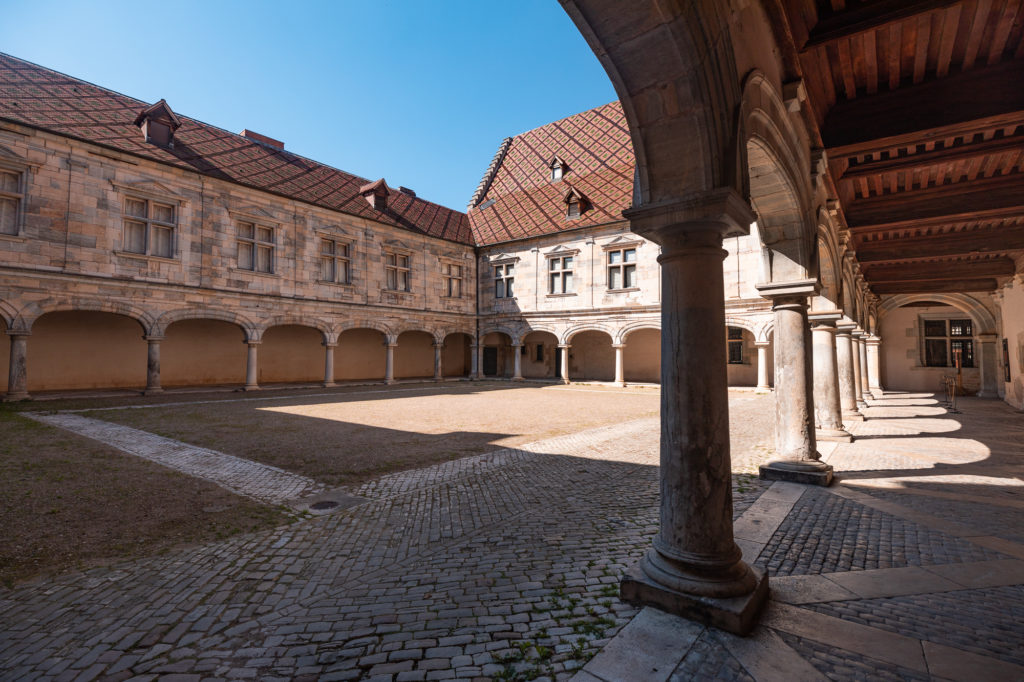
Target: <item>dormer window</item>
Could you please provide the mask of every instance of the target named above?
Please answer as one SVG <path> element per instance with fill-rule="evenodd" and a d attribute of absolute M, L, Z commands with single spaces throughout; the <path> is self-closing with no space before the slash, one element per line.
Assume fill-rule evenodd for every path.
<path fill-rule="evenodd" d="M 554 182 L 561 181 L 567 171 L 567 166 L 559 157 L 554 156 L 549 165 L 551 181 Z"/>
<path fill-rule="evenodd" d="M 359 188 L 359 192 L 367 201 L 374 210 L 382 212 L 386 210 L 387 206 L 388 197 L 391 192 L 383 178 L 374 182 L 365 184 Z"/>
<path fill-rule="evenodd" d="M 181 127 L 181 121 L 162 98 L 160 101 L 146 108 L 139 113 L 134 122 L 142 131 L 147 142 L 166 148 L 173 147 L 173 137 L 176 130 Z"/>
<path fill-rule="evenodd" d="M 579 219 L 586 208 L 586 199 L 575 188 L 571 188 L 564 197 L 564 201 L 566 205 L 566 220 Z"/>

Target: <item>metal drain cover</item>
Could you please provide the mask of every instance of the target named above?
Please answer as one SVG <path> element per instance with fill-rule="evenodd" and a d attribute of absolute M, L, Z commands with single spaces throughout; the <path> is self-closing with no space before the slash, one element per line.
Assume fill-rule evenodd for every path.
<path fill-rule="evenodd" d="M 338 506 L 338 502 L 331 500 L 323 500 L 310 505 L 310 509 L 321 511 L 324 510 L 332 509 Z"/>

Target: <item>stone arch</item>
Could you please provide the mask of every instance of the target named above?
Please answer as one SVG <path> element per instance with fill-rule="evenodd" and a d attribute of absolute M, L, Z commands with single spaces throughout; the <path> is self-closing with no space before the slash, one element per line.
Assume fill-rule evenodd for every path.
<path fill-rule="evenodd" d="M 843 281 L 839 246 L 830 222 L 824 209 L 820 209 L 818 215 L 817 242 L 819 270 L 819 280 L 821 284 L 821 290 L 817 298 L 822 299 L 815 308 L 823 309 L 827 306 L 834 310 L 840 307 Z"/>
<path fill-rule="evenodd" d="M 30 330 L 37 320 L 44 315 L 49 313 L 78 311 L 87 312 L 102 312 L 115 314 L 130 318 L 137 322 L 141 327 L 144 333 L 149 334 L 155 325 L 154 319 L 152 315 L 140 307 L 125 303 L 113 301 L 85 300 L 74 300 L 55 303 L 41 302 L 28 304 L 19 313 L 12 326 L 21 329 Z"/>
<path fill-rule="evenodd" d="M 997 323 L 995 317 L 987 307 L 978 300 L 966 294 L 956 293 L 951 293 L 937 294 L 902 294 L 893 296 L 884 300 L 879 307 L 878 312 L 879 319 L 883 317 L 888 313 L 907 304 L 924 301 L 932 301 L 953 307 L 969 315 L 980 326 L 975 334 L 988 334 L 997 332 Z"/>
<path fill-rule="evenodd" d="M 596 331 L 604 333 L 608 335 L 610 339 L 614 340 L 617 337 L 614 331 L 599 323 L 587 323 L 574 326 L 565 331 L 562 336 L 560 342 L 563 344 L 571 344 L 571 339 L 577 334 L 588 331 Z"/>
<path fill-rule="evenodd" d="M 167 312 L 160 316 L 154 324 L 150 333 L 156 336 L 164 336 L 168 327 L 175 322 L 197 319 L 208 319 L 228 322 L 237 326 L 243 330 L 247 341 L 259 342 L 261 330 L 254 322 L 239 314 L 229 311 L 210 308 L 186 308 Z"/>
<path fill-rule="evenodd" d="M 563 6 L 600 61 L 617 92 L 628 123 L 637 163 L 634 184 L 634 207 L 676 200 L 691 194 L 730 187 L 747 197 L 745 149 L 737 141 L 736 109 L 740 99 L 739 81 L 730 33 L 728 4 L 713 0 L 672 3 L 661 0 L 638 0 L 630 6 L 629 16 L 608 4 L 578 0 L 562 0 Z"/>
<path fill-rule="evenodd" d="M 520 343 L 523 335 L 511 328 L 503 325 L 493 325 L 481 329 L 478 336 L 478 342 L 490 333 L 500 333 L 505 335 L 509 338 L 511 343 Z"/>
<path fill-rule="evenodd" d="M 322 334 L 324 343 L 332 343 L 336 341 L 337 335 L 331 325 L 324 320 L 298 315 L 277 315 L 266 320 L 259 327 L 258 331 L 260 339 L 268 329 L 278 326 L 297 326 L 313 328 L 319 331 Z"/>
<path fill-rule="evenodd" d="M 623 326 L 617 333 L 613 335 L 613 343 L 618 344 L 626 343 L 626 340 L 630 333 L 644 329 L 652 329 L 660 331 L 661 329 L 660 321 L 652 320 L 633 322 Z"/>
<path fill-rule="evenodd" d="M 519 342 L 522 343 L 528 335 L 534 332 L 544 332 L 552 334 L 560 344 L 562 336 L 554 325 L 538 325 L 528 324 L 522 331 L 519 337 Z"/>
<path fill-rule="evenodd" d="M 364 319 L 358 320 L 349 320 L 335 327 L 336 338 L 340 337 L 344 332 L 354 329 L 368 329 L 378 331 L 384 335 L 388 343 L 395 343 L 397 339 L 398 334 L 394 332 L 390 326 L 379 321 Z"/>

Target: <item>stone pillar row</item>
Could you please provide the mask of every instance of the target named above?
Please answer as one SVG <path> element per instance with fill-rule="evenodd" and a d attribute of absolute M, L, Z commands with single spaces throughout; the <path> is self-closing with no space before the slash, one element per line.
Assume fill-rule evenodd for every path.
<path fill-rule="evenodd" d="M 844 428 L 842 420 L 836 341 L 836 321 L 842 316 L 837 313 L 812 315 L 812 336 L 814 379 L 814 396 L 816 432 L 817 440 L 827 441 L 852 442 L 852 436 Z"/>

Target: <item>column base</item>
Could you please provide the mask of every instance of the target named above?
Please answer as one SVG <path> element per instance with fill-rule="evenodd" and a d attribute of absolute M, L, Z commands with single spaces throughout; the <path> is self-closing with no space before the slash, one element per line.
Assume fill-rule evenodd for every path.
<path fill-rule="evenodd" d="M 675 615 L 716 627 L 741 636 L 749 634 L 757 623 L 758 616 L 768 597 L 768 575 L 760 568 L 749 566 L 756 580 L 754 590 L 744 595 L 726 598 L 710 597 L 682 592 L 656 582 L 643 571 L 641 561 L 626 570 L 620 584 L 620 594 L 623 601 L 638 605 L 651 606 Z"/>
<path fill-rule="evenodd" d="M 512 377 L 510 381 L 519 382 L 525 381 L 524 377 Z"/>
<path fill-rule="evenodd" d="M 26 392 L 20 393 L 9 393 L 4 395 L 1 402 L 13 402 L 18 401 L 31 400 L 30 394 Z"/>
<path fill-rule="evenodd" d="M 321 382 L 321 387 L 327 388 L 334 387 L 337 385 L 335 382 Z"/>
<path fill-rule="evenodd" d="M 817 460 L 808 460 L 806 461 L 781 461 L 773 462 L 759 466 L 759 477 L 763 480 L 782 481 L 829 487 L 833 480 L 833 467 Z"/>
<path fill-rule="evenodd" d="M 149 396 L 162 394 L 165 391 L 159 387 L 154 388 L 146 388 L 142 393 L 143 396 Z"/>
<path fill-rule="evenodd" d="M 386 385 L 392 385 L 396 383 L 397 382 L 393 379 L 385 379 L 383 383 Z"/>
<path fill-rule="evenodd" d="M 625 381 L 621 381 L 623 382 L 614 382 L 614 386 L 621 388 L 625 388 L 627 385 Z"/>
<path fill-rule="evenodd" d="M 871 388 L 870 392 L 873 399 L 878 400 L 884 398 L 884 391 L 880 388 Z"/>
<path fill-rule="evenodd" d="M 755 389 L 755 394 L 766 394 L 771 393 L 772 390 L 771 387 L 763 386 L 757 386 Z"/>
<path fill-rule="evenodd" d="M 858 411 L 849 411 L 842 413 L 842 418 L 843 422 L 861 422 L 865 421 L 864 415 Z"/>
<path fill-rule="evenodd" d="M 261 387 L 258 385 L 247 385 L 243 386 L 242 390 L 247 392 L 254 391 L 260 391 Z"/>
<path fill-rule="evenodd" d="M 843 429 L 816 429 L 816 440 L 818 441 L 839 442 L 848 443 L 853 441 L 853 437 L 850 433 Z"/>

